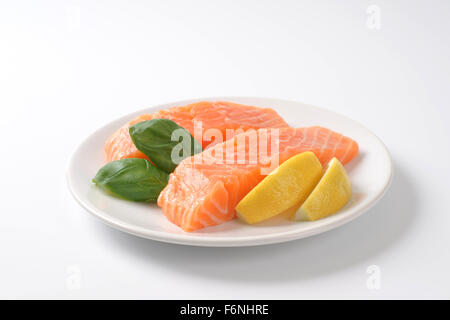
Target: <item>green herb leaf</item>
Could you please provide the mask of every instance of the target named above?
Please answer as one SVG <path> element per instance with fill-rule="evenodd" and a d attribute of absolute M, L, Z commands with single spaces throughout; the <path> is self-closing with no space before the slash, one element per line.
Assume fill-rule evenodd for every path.
<path fill-rule="evenodd" d="M 153 119 L 135 124 L 129 128 L 130 135 L 137 149 L 146 154 L 157 167 L 168 173 L 173 172 L 177 165 L 184 159 L 202 151 L 201 145 L 197 142 L 187 130 L 181 127 L 173 121 L 168 119 Z"/>
<path fill-rule="evenodd" d="M 114 195 L 125 199 L 135 201 L 156 202 L 160 193 L 168 183 L 169 178 L 168 174 L 151 164 L 148 160 L 136 158 L 131 158 L 114 161 L 107 164 L 100 169 L 93 180 L 96 185 L 108 191 Z"/>

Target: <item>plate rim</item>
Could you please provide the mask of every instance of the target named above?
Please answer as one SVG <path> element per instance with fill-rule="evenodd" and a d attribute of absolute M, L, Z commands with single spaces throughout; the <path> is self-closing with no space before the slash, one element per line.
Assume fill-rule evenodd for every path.
<path fill-rule="evenodd" d="M 305 238 L 337 228 L 357 218 L 374 206 L 386 193 L 392 183 L 393 177 L 393 164 L 391 155 L 387 148 L 381 139 L 365 126 L 358 122 L 346 116 L 325 108 L 312 105 L 293 100 L 264 97 L 250 96 L 213 96 L 211 97 L 206 97 L 187 99 L 159 104 L 128 113 L 128 114 L 109 121 L 86 136 L 77 146 L 71 154 L 66 167 L 66 181 L 71 194 L 78 203 L 88 212 L 98 218 L 109 226 L 121 231 L 143 238 L 156 241 L 175 244 L 192 246 L 213 247 L 240 247 L 265 245 L 285 242 Z M 102 211 L 87 203 L 76 193 L 71 176 L 72 169 L 75 165 L 74 161 L 75 156 L 86 142 L 93 136 L 110 124 L 138 113 L 143 112 L 151 108 L 157 109 L 164 108 L 168 105 L 176 105 L 187 104 L 198 101 L 207 100 L 239 100 L 242 99 L 255 99 L 294 103 L 310 107 L 342 117 L 361 127 L 376 139 L 382 148 L 388 160 L 389 175 L 382 188 L 375 197 L 361 207 L 353 209 L 356 211 L 340 219 L 321 226 L 305 230 L 293 230 L 271 234 L 231 237 L 198 237 L 188 234 L 176 234 L 162 231 L 152 230 L 130 224 L 120 219 L 116 219 L 112 217 L 107 217 Z"/>

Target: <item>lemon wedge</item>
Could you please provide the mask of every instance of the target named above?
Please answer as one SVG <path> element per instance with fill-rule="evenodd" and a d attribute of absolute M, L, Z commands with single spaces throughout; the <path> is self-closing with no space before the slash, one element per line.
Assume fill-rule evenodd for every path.
<path fill-rule="evenodd" d="M 316 156 L 311 152 L 305 152 L 292 157 L 286 161 L 264 179 L 241 200 L 236 208 L 238 217 L 250 224 L 258 223 L 277 215 L 303 202 L 312 191 L 322 175 L 322 165 Z"/>
<path fill-rule="evenodd" d="M 352 191 L 351 184 L 344 167 L 337 158 L 333 158 L 328 165 L 325 172 L 317 185 L 305 201 L 296 212 L 295 216 L 295 220 L 306 221 L 314 221 L 328 216 L 333 214 L 339 210 L 347 203 L 351 196 Z"/>

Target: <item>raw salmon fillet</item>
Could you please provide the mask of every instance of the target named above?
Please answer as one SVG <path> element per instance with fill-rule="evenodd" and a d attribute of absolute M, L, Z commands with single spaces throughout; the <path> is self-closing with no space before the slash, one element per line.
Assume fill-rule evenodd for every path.
<path fill-rule="evenodd" d="M 235 218 L 235 208 L 242 198 L 256 186 L 265 176 L 260 172 L 264 162 L 260 158 L 257 163 L 248 163 L 255 149 L 249 147 L 249 143 L 242 144 L 242 139 L 249 139 L 250 132 L 246 132 L 220 144 L 215 145 L 201 153 L 189 158 L 184 159 L 170 176 L 169 182 L 158 198 L 158 204 L 163 210 L 168 219 L 186 231 L 194 231 L 205 227 L 217 225 Z M 344 165 L 358 154 L 358 144 L 353 140 L 323 127 L 308 127 L 306 128 L 285 128 L 279 129 L 279 145 L 278 152 L 271 153 L 271 135 L 276 134 L 270 130 L 264 129 L 258 130 L 258 134 L 265 132 L 264 137 L 258 140 L 258 155 L 260 155 L 260 146 L 263 144 L 267 145 L 267 155 L 274 157 L 279 156 L 279 165 L 296 154 L 307 151 L 313 151 L 324 166 L 333 157 L 338 158 Z M 236 160 L 245 153 L 246 164 L 238 164 Z M 228 163 L 218 164 L 219 159 L 235 159 Z M 225 156 L 224 150 L 229 150 L 231 156 Z"/>
<path fill-rule="evenodd" d="M 198 141 L 202 140 L 194 131 L 194 121 L 202 123 L 203 130 L 214 128 L 220 130 L 223 137 L 226 137 L 226 129 L 236 129 L 241 128 L 245 130 L 249 129 L 290 127 L 278 114 L 275 110 L 268 108 L 262 108 L 221 101 L 217 102 L 199 102 L 184 106 L 174 107 L 151 114 L 142 115 L 126 124 L 113 134 L 107 141 L 105 145 L 105 150 L 107 161 L 112 161 L 127 158 L 148 158 L 135 147 L 129 134 L 129 127 L 142 121 L 161 118 L 170 119 L 189 131 Z M 204 150 L 212 141 L 203 141 L 202 146 Z"/>

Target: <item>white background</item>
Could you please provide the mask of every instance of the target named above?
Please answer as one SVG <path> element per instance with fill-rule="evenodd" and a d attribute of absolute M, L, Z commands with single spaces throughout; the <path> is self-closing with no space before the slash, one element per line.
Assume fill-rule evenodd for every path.
<path fill-rule="evenodd" d="M 1 163 L 0 186 L 0 298 L 275 298 L 298 299 L 329 298 L 450 298 L 450 208 L 449 203 L 450 109 L 450 1 L 77 1 L 2 1 L 0 5 L 0 107 Z M 91 132 L 113 119 L 141 108 L 177 100 L 216 95 L 235 95 L 262 96 L 296 100 L 334 110 L 364 124 L 383 140 L 391 152 L 394 161 L 395 175 L 391 189 L 383 200 L 365 215 L 342 228 L 314 237 L 284 244 L 249 248 L 197 248 L 158 243 L 134 237 L 109 228 L 83 210 L 71 197 L 65 183 L 65 167 L 72 151 Z M 381 13 L 381 29 L 368 29 L 366 9 L 375 4 Z M 380 290 L 369 290 L 367 267 L 377 265 L 381 271 Z"/>

